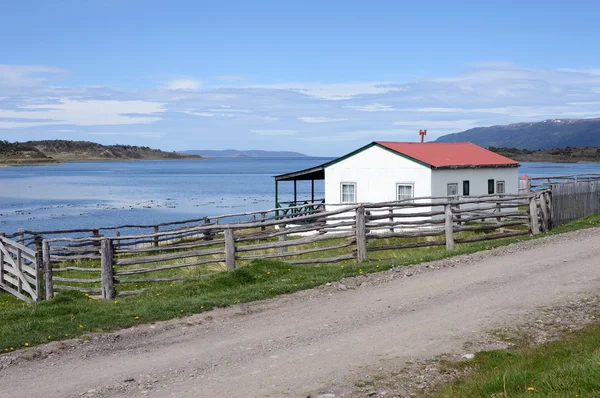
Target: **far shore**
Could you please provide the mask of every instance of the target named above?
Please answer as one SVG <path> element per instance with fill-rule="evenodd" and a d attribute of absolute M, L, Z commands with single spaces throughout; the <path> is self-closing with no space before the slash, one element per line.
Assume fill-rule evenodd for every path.
<path fill-rule="evenodd" d="M 192 157 L 188 158 L 165 158 L 129 159 L 118 158 L 116 159 L 96 158 L 82 159 L 0 159 L 0 168 L 5 167 L 34 166 L 42 166 L 59 164 L 72 163 L 95 162 L 101 163 L 108 162 L 120 162 L 143 161 L 170 161 L 193 160 L 209 160 L 212 158 L 203 158 Z"/>

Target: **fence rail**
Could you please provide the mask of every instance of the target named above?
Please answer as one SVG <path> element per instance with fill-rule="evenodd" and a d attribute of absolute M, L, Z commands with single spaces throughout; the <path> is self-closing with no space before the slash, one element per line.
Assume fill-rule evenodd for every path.
<path fill-rule="evenodd" d="M 550 225 L 550 213 L 545 211 L 550 193 L 545 191 L 521 195 L 419 198 L 404 201 L 336 206 L 328 206 L 317 212 L 307 208 L 286 216 L 276 214 L 277 209 L 254 213 L 261 215 L 240 222 L 220 224 L 214 222 L 180 226 L 176 229 L 162 230 L 156 228 L 133 235 L 105 236 L 98 234 L 81 237 L 47 237 L 42 243 L 45 299 L 52 298 L 57 290 L 76 290 L 104 298 L 136 294 L 156 283 L 203 279 L 223 270 L 241 267 L 256 259 L 279 259 L 292 265 L 362 261 L 394 257 L 398 250 L 444 247 L 452 251 L 457 244 L 542 232 Z"/>

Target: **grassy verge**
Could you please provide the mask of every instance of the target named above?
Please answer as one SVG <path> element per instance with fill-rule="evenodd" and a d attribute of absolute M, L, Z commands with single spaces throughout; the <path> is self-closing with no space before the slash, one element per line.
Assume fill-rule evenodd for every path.
<path fill-rule="evenodd" d="M 534 395 L 550 397 L 596 397 L 600 395 L 600 324 L 589 326 L 583 330 L 566 335 L 562 339 L 536 347 L 524 346 L 516 349 L 479 352 L 472 361 L 458 363 L 449 366 L 468 366 L 471 370 L 468 376 L 460 379 L 444 387 L 433 395 L 437 397 L 528 397 Z"/>
<path fill-rule="evenodd" d="M 75 337 L 91 332 L 109 331 L 140 324 L 180 317 L 238 303 L 254 301 L 309 288 L 348 277 L 385 270 L 396 266 L 414 264 L 498 247 L 520 240 L 534 239 L 528 235 L 515 238 L 511 238 L 457 245 L 455 252 L 448 252 L 442 247 L 431 247 L 401 251 L 405 255 L 391 260 L 378 260 L 360 264 L 349 261 L 343 263 L 322 265 L 289 265 L 280 261 L 256 260 L 247 266 L 230 272 L 219 272 L 209 278 L 195 281 L 174 282 L 149 288 L 143 295 L 120 298 L 114 301 L 97 300 L 76 292 L 61 292 L 55 299 L 35 304 L 26 304 L 7 294 L 0 294 L 0 351 L 9 351 L 50 341 Z M 554 230 L 552 234 L 599 225 L 600 215 L 579 220 Z"/>

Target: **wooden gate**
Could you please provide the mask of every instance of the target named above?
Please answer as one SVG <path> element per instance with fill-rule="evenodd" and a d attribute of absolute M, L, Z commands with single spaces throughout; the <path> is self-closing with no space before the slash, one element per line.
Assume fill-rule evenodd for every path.
<path fill-rule="evenodd" d="M 19 243 L 2 236 L 0 236 L 0 290 L 3 290 L 27 302 L 41 301 L 39 270 L 38 262 L 39 254 L 35 251 Z"/>

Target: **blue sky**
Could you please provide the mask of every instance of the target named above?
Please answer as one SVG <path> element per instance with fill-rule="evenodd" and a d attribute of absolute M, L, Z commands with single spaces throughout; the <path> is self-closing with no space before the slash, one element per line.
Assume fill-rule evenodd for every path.
<path fill-rule="evenodd" d="M 68 0 L 58 1 L 8 0 L 0 3 L 0 139 L 15 141 L 56 138 L 150 146 L 168 150 L 201 149 L 254 149 L 295 150 L 314 155 L 337 156 L 374 140 L 418 141 L 418 129 L 427 128 L 428 139 L 478 126 L 561 118 L 600 117 L 600 59 L 597 23 L 600 5 L 592 1 L 471 1 L 212 1 Z"/>

